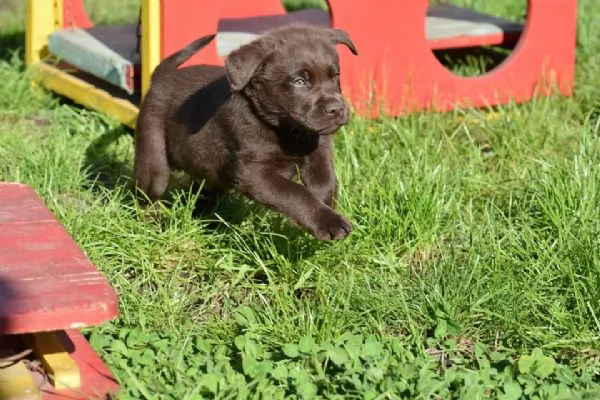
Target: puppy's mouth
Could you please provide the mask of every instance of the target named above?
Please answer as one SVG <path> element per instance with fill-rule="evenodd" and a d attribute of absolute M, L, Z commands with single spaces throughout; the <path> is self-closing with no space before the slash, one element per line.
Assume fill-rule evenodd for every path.
<path fill-rule="evenodd" d="M 337 124 L 336 122 L 336 124 L 329 127 L 322 128 L 322 129 L 315 132 L 317 135 L 324 136 L 331 135 L 337 132 L 341 126 L 346 125 L 344 124 Z"/>
<path fill-rule="evenodd" d="M 298 129 L 310 134 L 314 135 L 325 136 L 334 134 L 337 130 L 348 123 L 348 119 L 340 120 L 328 120 L 323 123 L 319 124 L 313 124 L 309 122 L 306 118 L 300 116 L 296 116 L 292 115 L 289 121 L 294 128 Z"/>

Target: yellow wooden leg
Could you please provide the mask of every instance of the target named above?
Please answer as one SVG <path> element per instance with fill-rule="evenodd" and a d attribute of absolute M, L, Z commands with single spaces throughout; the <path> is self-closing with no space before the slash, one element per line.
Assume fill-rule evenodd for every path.
<path fill-rule="evenodd" d="M 126 100 L 114 97 L 105 91 L 73 75 L 54 66 L 44 63 L 37 63 L 32 68 L 32 75 L 33 79 L 45 87 L 63 95 L 83 105 L 102 112 L 134 129 L 138 112 L 138 108 L 130 102 Z"/>
<path fill-rule="evenodd" d="M 80 371 L 74 360 L 70 356 L 56 336 L 51 332 L 43 332 L 33 334 L 33 343 L 34 353 L 41 362 L 44 369 L 49 376 L 50 381 L 56 389 L 75 388 L 79 388 L 81 384 Z"/>
<path fill-rule="evenodd" d="M 27 65 L 31 65 L 41 60 L 47 53 L 48 36 L 53 32 L 62 27 L 62 16 L 63 4 L 62 0 L 27 0 L 26 27 L 25 38 L 26 36 L 25 57 Z"/>
<path fill-rule="evenodd" d="M 142 0 L 142 16 L 141 27 L 142 29 L 141 58 L 142 98 L 147 92 L 151 83 L 151 76 L 155 68 L 161 62 L 161 29 L 160 0 Z"/>
<path fill-rule="evenodd" d="M 37 400 L 41 399 L 41 393 L 34 381 L 32 375 L 22 360 L 11 365 L 3 365 L 0 362 L 0 400 Z"/>

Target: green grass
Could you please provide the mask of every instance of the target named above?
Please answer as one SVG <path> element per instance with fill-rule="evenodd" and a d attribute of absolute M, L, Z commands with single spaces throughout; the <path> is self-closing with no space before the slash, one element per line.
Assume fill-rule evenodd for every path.
<path fill-rule="evenodd" d="M 572 98 L 539 98 L 521 105 L 500 106 L 494 119 L 484 110 L 463 110 L 447 113 L 420 113 L 397 119 L 355 119 L 336 136 L 336 161 L 341 184 L 340 208 L 355 224 L 352 235 L 339 243 L 319 243 L 278 216 L 232 194 L 217 208 L 221 223 L 192 218 L 190 197 L 179 184 L 160 222 L 147 222 L 130 192 L 132 137 L 120 126 L 97 113 L 60 102 L 57 98 L 30 86 L 22 64 L 22 23 L 18 7 L 0 13 L 0 43 L 6 44 L 0 64 L 0 180 L 31 184 L 121 296 L 119 319 L 84 331 L 123 385 L 120 398 L 191 399 L 214 396 L 219 398 L 273 396 L 347 398 L 496 398 L 511 399 L 598 398 L 600 383 L 600 150 L 599 134 L 600 34 L 593 0 L 581 0 L 576 91 Z M 132 6 L 116 16 L 98 6 L 94 14 L 102 22 L 118 22 L 137 12 Z M 428 353 L 452 360 L 452 366 L 441 365 Z"/>

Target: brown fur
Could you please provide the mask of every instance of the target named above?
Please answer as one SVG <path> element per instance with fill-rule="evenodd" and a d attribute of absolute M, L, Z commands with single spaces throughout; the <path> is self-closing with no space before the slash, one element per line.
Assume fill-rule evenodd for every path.
<path fill-rule="evenodd" d="M 151 87 L 141 106 L 136 129 L 134 173 L 137 187 L 155 202 L 164 195 L 172 170 L 182 170 L 215 193 L 233 189 L 289 217 L 321 240 L 342 239 L 351 232 L 351 223 L 334 210 L 337 185 L 332 156 L 332 134 L 349 121 L 349 111 L 341 93 L 339 81 L 339 62 L 335 44 L 346 44 L 355 55 L 357 51 L 345 31 L 304 26 L 291 26 L 272 31 L 231 53 L 225 62 L 225 68 L 214 66 L 194 66 L 178 69 L 179 65 L 212 40 L 214 36 L 202 37 L 163 61 L 154 72 Z M 295 182 L 298 172 L 302 183 Z"/>

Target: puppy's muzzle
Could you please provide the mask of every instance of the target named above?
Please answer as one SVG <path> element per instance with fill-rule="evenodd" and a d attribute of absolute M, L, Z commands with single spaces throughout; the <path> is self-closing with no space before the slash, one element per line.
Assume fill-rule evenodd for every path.
<path fill-rule="evenodd" d="M 330 101 L 324 105 L 324 109 L 327 115 L 331 117 L 336 119 L 336 120 L 343 115 L 345 107 L 345 103 L 338 101 Z"/>
<path fill-rule="evenodd" d="M 343 125 L 347 123 L 349 115 L 348 111 L 347 106 L 343 100 L 333 99 L 326 102 L 323 106 L 323 110 L 326 116 L 334 121 L 338 125 Z"/>

